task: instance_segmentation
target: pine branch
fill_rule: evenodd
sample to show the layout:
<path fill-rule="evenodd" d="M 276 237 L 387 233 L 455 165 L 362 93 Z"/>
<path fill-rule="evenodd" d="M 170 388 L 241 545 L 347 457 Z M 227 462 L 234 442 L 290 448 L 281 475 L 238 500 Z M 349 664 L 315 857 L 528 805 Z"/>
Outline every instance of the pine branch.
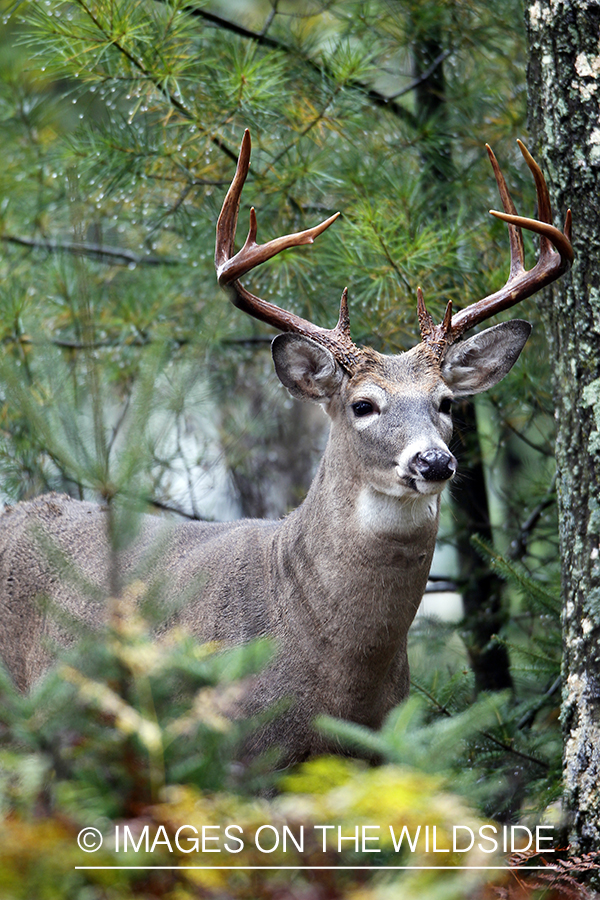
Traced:
<path fill-rule="evenodd" d="M 389 97 L 389 100 L 394 100 L 409 93 L 418 87 L 428 79 L 451 53 L 452 52 L 448 49 L 440 53 L 429 67 L 417 78 L 404 88 Z"/>
<path fill-rule="evenodd" d="M 533 601 L 538 601 L 544 609 L 552 614 L 556 614 L 560 603 L 559 598 L 543 587 L 540 583 L 530 576 L 523 566 L 516 561 L 507 559 L 497 553 L 492 546 L 477 535 L 471 536 L 471 542 L 485 560 L 487 558 L 501 577 L 517 585 L 530 596 Z"/>
<path fill-rule="evenodd" d="M 548 689 L 542 696 L 518 722 L 516 726 L 518 730 L 521 730 L 532 725 L 538 711 L 542 709 L 548 699 L 554 695 L 558 690 L 562 683 L 561 675 L 558 675 Z"/>
<path fill-rule="evenodd" d="M 196 513 L 189 513 L 177 506 L 176 506 L 162 502 L 155 498 L 147 497 L 146 502 L 154 508 L 166 512 L 175 514 L 187 520 L 194 521 L 211 522 L 215 521 L 213 518 L 200 515 Z"/>
<path fill-rule="evenodd" d="M 320 75 L 324 73 L 333 78 L 330 66 L 324 61 L 318 62 L 290 45 L 268 35 L 263 28 L 263 32 L 256 32 L 204 9 L 195 7 L 183 7 L 190 16 L 201 18 L 217 27 L 235 34 L 246 39 L 255 41 L 260 45 L 275 49 L 287 54 L 292 55 L 310 69 Z M 417 120 L 408 109 L 395 102 L 394 97 L 401 94 L 388 97 L 373 88 L 358 80 L 350 80 L 345 86 L 350 89 L 360 92 L 374 105 L 387 110 L 415 129 L 419 126 Z M 420 84 L 419 79 L 403 93 L 410 91 Z"/>
<path fill-rule="evenodd" d="M 508 419 L 503 419 L 503 425 L 509 429 L 512 433 L 524 443 L 543 456 L 550 458 L 555 458 L 554 447 L 546 448 L 536 443 L 523 434 L 522 432 L 514 427 Z"/>
<path fill-rule="evenodd" d="M 508 559 L 513 560 L 522 560 L 527 553 L 527 547 L 531 537 L 532 533 L 540 520 L 544 511 L 553 505 L 556 501 L 556 485 L 557 475 L 555 473 L 549 490 L 544 498 L 533 510 L 519 529 L 518 537 L 512 542 L 508 554 Z"/>
<path fill-rule="evenodd" d="M 539 759 L 521 751 L 497 738 L 488 731 L 478 731 L 479 734 L 506 752 L 533 763 L 547 770 L 549 766 L 547 762 Z M 452 718 L 453 714 L 444 704 L 440 703 L 434 695 L 421 685 L 411 679 L 411 685 L 417 689 L 429 699 L 441 713 L 447 717 Z"/>
<path fill-rule="evenodd" d="M 118 40 L 112 35 L 108 35 L 97 17 L 83 0 L 78 0 L 79 5 L 89 17 L 99 31 L 105 38 L 114 47 L 152 84 L 159 94 L 169 102 L 185 118 L 191 121 L 196 121 L 193 113 L 180 98 L 170 91 L 149 71 L 145 65 Z M 233 161 L 237 162 L 238 155 L 219 137 L 213 134 L 209 140 Z"/>
<path fill-rule="evenodd" d="M 1 234 L 0 239 L 6 242 L 34 249 L 44 249 L 50 252 L 63 252 L 81 256 L 87 256 L 108 264 L 125 265 L 146 265 L 153 266 L 182 264 L 186 260 L 170 257 L 160 257 L 149 255 L 141 256 L 123 248 L 116 248 L 105 245 L 37 238 L 32 238 L 7 234 Z"/>

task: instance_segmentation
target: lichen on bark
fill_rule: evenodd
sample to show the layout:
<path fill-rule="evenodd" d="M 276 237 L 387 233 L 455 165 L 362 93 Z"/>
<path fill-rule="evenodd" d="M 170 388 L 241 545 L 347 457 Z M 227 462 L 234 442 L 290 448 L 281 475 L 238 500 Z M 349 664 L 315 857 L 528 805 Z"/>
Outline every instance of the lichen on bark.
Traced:
<path fill-rule="evenodd" d="M 532 0 L 525 8 L 530 50 L 528 76 L 529 118 L 533 147 L 547 176 L 554 209 L 563 216 L 568 205 L 573 210 L 575 262 L 571 274 L 550 291 L 545 301 L 551 354 L 556 358 L 555 375 L 559 517 L 562 568 L 564 658 L 563 667 L 563 705 L 565 806 L 569 814 L 572 851 L 600 850 L 600 372 L 600 212 L 599 195 L 600 165 L 600 4 L 597 0 Z"/>

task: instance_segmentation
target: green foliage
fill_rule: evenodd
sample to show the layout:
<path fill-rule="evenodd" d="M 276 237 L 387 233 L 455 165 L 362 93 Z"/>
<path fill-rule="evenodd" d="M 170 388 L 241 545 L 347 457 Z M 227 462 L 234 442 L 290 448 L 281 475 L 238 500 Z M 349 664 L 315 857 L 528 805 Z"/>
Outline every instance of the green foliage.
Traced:
<path fill-rule="evenodd" d="M 284 777 L 279 797 L 251 796 L 268 783 L 259 763 L 251 769 L 234 762 L 234 750 L 253 723 L 232 720 L 224 713 L 236 703 L 241 680 L 266 665 L 270 648 L 259 643 L 225 651 L 192 642 L 184 633 L 173 629 L 156 642 L 138 608 L 147 586 L 133 581 L 119 598 L 110 600 L 108 626 L 80 643 L 24 698 L 3 673 L 0 684 L 0 883 L 3 899 L 16 900 L 32 896 L 67 900 L 162 896 L 172 898 L 269 896 L 286 885 L 278 866 L 300 867 L 294 879 L 299 889 L 332 882 L 329 873 L 310 866 L 341 867 L 333 896 L 351 896 L 360 889 L 374 899 L 405 875 L 386 871 L 385 866 L 429 864 L 424 835 L 417 841 L 425 820 L 445 846 L 452 844 L 452 826 L 457 822 L 476 831 L 484 822 L 440 777 L 406 767 L 388 766 L 372 769 L 358 762 L 336 758 L 315 760 Z M 457 870 L 432 881 L 440 896 L 450 898 L 481 880 Z M 77 845 L 78 834 L 92 827 L 104 836 L 103 847 L 91 857 Z M 477 852 L 448 855 L 449 867 L 476 863 Z M 366 886 L 361 868 L 344 872 L 344 866 L 373 867 L 376 877 Z M 403 827 L 417 843 L 410 855 L 406 841 L 395 849 Z M 365 826 L 368 840 L 339 842 L 339 834 L 350 837 Z M 417 889 L 429 879 L 426 873 L 405 879 Z M 168 866 L 168 871 L 141 867 Z"/>
<path fill-rule="evenodd" d="M 338 208 L 344 216 L 311 250 L 282 255 L 252 276 L 257 291 L 326 325 L 336 320 L 337 295 L 348 282 L 355 338 L 385 349 L 401 349 L 415 342 L 415 288 L 422 283 L 432 311 L 439 315 L 446 301 L 490 290 L 495 265 L 506 256 L 504 227 L 487 220 L 487 208 L 498 203 L 482 144 L 484 137 L 497 145 L 522 127 L 524 108 L 522 92 L 523 41 L 517 5 L 436 3 L 344 3 L 275 12 L 262 36 L 261 4 L 246 5 L 243 36 L 226 10 L 209 19 L 203 7 L 177 2 L 53 2 L 20 4 L 8 21 L 4 47 L 22 47 L 5 55 L 0 70 L 0 102 L 4 111 L 2 193 L 2 341 L 17 380 L 27 379 L 38 403 L 48 406 L 64 392 L 63 365 L 70 373 L 73 416 L 89 416 L 89 392 L 79 386 L 97 369 L 95 392 L 101 392 L 106 446 L 133 397 L 145 356 L 157 345 L 165 371 L 189 387 L 170 427 L 184 435 L 196 413 L 198 391 L 214 398 L 202 414 L 214 420 L 224 408 L 231 444 L 235 444 L 235 416 L 227 417 L 232 381 L 249 359 L 238 340 L 256 336 L 257 326 L 229 309 L 214 285 L 212 262 L 214 225 L 243 127 L 251 124 L 254 146 L 252 167 L 243 199 L 242 224 L 249 206 L 257 206 L 261 238 L 306 227 Z M 83 477 L 67 451 L 51 453 L 11 390 L 1 398 L 3 491 L 13 500 L 52 487 L 104 493 L 97 477 Z M 211 437 L 186 452 L 181 442 L 155 448 L 150 500 L 198 513 L 199 496 L 183 504 L 173 487 L 184 469 L 189 484 L 209 476 L 201 460 L 229 452 Z M 435 40 L 442 50 L 433 69 L 444 72 L 445 103 L 427 122 L 418 114 L 419 97 L 410 59 Z M 427 173 L 450 150 L 453 176 L 440 183 Z M 510 183 L 519 185 L 520 174 L 505 151 L 503 161 Z M 195 390 L 190 390 L 189 371 L 198 372 Z"/>
<path fill-rule="evenodd" d="M 80 633 L 76 649 L 63 656 L 63 663 L 39 682 L 26 697 L 17 692 L 6 674 L 2 680 L 2 721 L 7 739 L 29 755 L 35 754 L 46 762 L 39 769 L 56 773 L 45 788 L 50 806 L 55 802 L 54 791 L 74 796 L 80 813 L 120 818 L 158 799 L 167 784 L 182 779 L 212 790 L 223 787 L 231 777 L 229 768 L 234 746 L 238 747 L 245 731 L 226 717 L 239 692 L 234 682 L 264 667 L 270 656 L 269 645 L 258 643 L 226 651 L 209 645 L 196 645 L 187 635 L 172 628 L 159 642 L 153 640 L 147 623 L 137 610 L 145 604 L 149 611 L 157 604 L 143 582 L 133 581 L 118 599 L 110 600 L 107 627 L 92 634 Z M 8 777 L 2 790 L 6 803 L 12 797 L 12 782 Z M 86 809 L 86 797 L 90 797 L 91 809 Z"/>
<path fill-rule="evenodd" d="M 491 878 L 487 870 L 461 868 L 502 864 L 502 857 L 473 848 L 451 852 L 457 824 L 460 838 L 492 824 L 473 809 L 473 799 L 489 794 L 473 784 L 484 772 L 481 748 L 472 740 L 478 729 L 497 726 L 504 713 L 504 699 L 481 700 L 475 707 L 441 722 L 427 721 L 424 707 L 415 697 L 391 714 L 380 735 L 370 735 L 358 726 L 327 725 L 332 732 L 394 761 L 377 767 L 338 757 L 313 760 L 278 778 L 278 794 L 254 795 L 259 786 L 269 784 L 255 763 L 254 771 L 233 762 L 235 746 L 251 723 L 233 722 L 223 714 L 239 690 L 239 680 L 268 662 L 268 648 L 257 644 L 225 651 L 193 643 L 182 631 L 170 631 L 158 642 L 151 638 L 147 622 L 138 611 L 147 586 L 133 581 L 119 598 L 110 600 L 108 626 L 78 646 L 24 698 L 4 675 L 0 684 L 0 884 L 5 900 L 22 900 L 31 896 L 67 900 L 113 900 L 119 898 L 269 897 L 275 892 L 327 890 L 329 896 L 383 899 L 397 890 L 434 899 L 470 896 Z M 92 855 L 78 848 L 77 836 L 92 827 L 103 836 L 102 848 Z M 443 871 L 431 869 L 431 841 L 444 850 Z"/>
<path fill-rule="evenodd" d="M 274 15 L 268 34 L 260 36 L 261 5 L 247 5 L 250 38 L 238 34 L 225 15 L 209 21 L 202 7 L 179 2 L 21 2 L 9 21 L 5 44 L 23 49 L 2 59 L 0 98 L 4 113 L 2 195 L 3 262 L 2 339 L 9 362 L 45 407 L 64 394 L 63 365 L 69 370 L 73 415 L 87 415 L 88 390 L 80 387 L 97 369 L 95 393 L 102 393 L 104 444 L 135 392 L 145 355 L 158 345 L 163 366 L 175 374 L 210 362 L 203 379 L 232 367 L 220 403 L 226 405 L 234 370 L 245 362 L 242 353 L 223 341 L 256 334 L 256 326 L 229 310 L 214 286 L 212 262 L 214 224 L 244 125 L 251 124 L 255 151 L 242 205 L 257 206 L 261 238 L 306 227 L 338 208 L 344 215 L 335 234 L 325 234 L 314 248 L 279 257 L 252 277 L 258 291 L 325 324 L 334 321 L 337 303 L 330 298 L 349 282 L 355 337 L 382 348 L 399 349 L 415 342 L 415 286 L 421 282 L 434 312 L 483 287 L 482 264 L 489 284 L 491 222 L 484 221 L 493 184 L 481 150 L 483 137 L 510 136 L 523 120 L 522 99 L 498 88 L 521 79 L 523 49 L 516 9 L 507 4 L 501 12 L 486 5 L 346 3 Z M 5 493 L 15 499 L 53 486 L 104 493 L 97 477 L 84 477 L 70 454 L 51 451 L 10 389 L 2 401 L 3 445 L 0 458 Z M 438 34 L 440 26 L 447 97 L 438 125 L 416 116 L 410 56 Z M 153 454 L 162 462 L 150 493 L 162 504 L 180 505 L 169 494 L 177 471 L 190 465 L 181 447 L 162 447 Z M 453 146 L 453 183 L 435 184 L 424 172 L 440 141 Z M 184 431 L 191 412 L 184 400 L 174 427 Z M 466 179 L 481 195 L 467 202 L 459 192 Z M 477 92 L 467 93 L 477 65 Z"/>

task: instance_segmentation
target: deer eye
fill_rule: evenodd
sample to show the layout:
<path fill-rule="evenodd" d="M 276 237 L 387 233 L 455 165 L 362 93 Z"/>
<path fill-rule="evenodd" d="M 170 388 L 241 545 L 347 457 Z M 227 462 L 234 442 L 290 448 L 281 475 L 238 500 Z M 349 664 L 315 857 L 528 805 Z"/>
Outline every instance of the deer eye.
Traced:
<path fill-rule="evenodd" d="M 369 401 L 364 400 L 360 400 L 352 404 L 352 408 L 355 416 L 357 417 L 361 417 L 369 415 L 375 411 L 374 405 Z"/>
<path fill-rule="evenodd" d="M 451 412 L 452 402 L 452 398 L 443 398 L 440 403 L 439 408 L 439 412 L 443 414 L 448 414 Z"/>

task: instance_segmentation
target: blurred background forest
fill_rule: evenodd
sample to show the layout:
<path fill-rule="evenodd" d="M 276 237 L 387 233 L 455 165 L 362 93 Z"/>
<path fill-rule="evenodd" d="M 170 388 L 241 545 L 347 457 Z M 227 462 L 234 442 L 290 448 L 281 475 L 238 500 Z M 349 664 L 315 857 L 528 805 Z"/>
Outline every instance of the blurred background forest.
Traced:
<path fill-rule="evenodd" d="M 232 308 L 216 284 L 213 263 L 215 225 L 245 126 L 252 131 L 253 155 L 240 218 L 240 241 L 250 205 L 257 208 L 260 240 L 307 228 L 340 209 L 342 216 L 311 248 L 283 253 L 251 276 L 258 294 L 331 328 L 347 284 L 354 341 L 396 353 L 417 343 L 416 287 L 422 285 L 429 309 L 439 321 L 449 298 L 459 307 L 503 285 L 509 262 L 506 227 L 487 214 L 500 203 L 484 144 L 492 144 L 521 215 L 533 213 L 534 187 L 515 140 L 526 137 L 525 32 L 521 2 L 480 0 L 233 0 L 224 3 L 169 0 L 46 0 L 2 3 L 0 177 L 0 496 L 8 504 L 52 490 L 158 514 L 208 519 L 282 515 L 302 501 L 327 436 L 324 415 L 290 398 L 272 373 L 269 329 Z M 512 887 L 497 873 L 290 872 L 286 873 L 84 872 L 75 839 L 80 827 L 118 822 L 202 822 L 367 821 L 374 812 L 404 824 L 429 816 L 442 830 L 455 821 L 561 824 L 560 612 L 550 363 L 540 316 L 533 298 L 517 312 L 536 326 L 517 367 L 495 390 L 457 408 L 454 445 L 462 474 L 444 498 L 440 548 L 431 571 L 438 615 L 418 618 L 411 641 L 412 695 L 377 736 L 336 723 L 324 723 L 357 751 L 377 749 L 386 765 L 373 769 L 351 760 L 316 761 L 277 782 L 278 796 L 262 800 L 269 775 L 239 770 L 233 760 L 236 735 L 211 707 L 211 691 L 264 661 L 268 650 L 220 655 L 185 641 L 158 649 L 141 618 L 83 646 L 94 676 L 78 674 L 76 658 L 23 699 L 2 679 L 0 811 L 0 894 L 5 898 L 234 897 L 386 897 L 399 888 L 426 897 L 500 896 Z M 346 851 L 331 854 L 329 865 L 376 865 Z M 420 862 L 387 849 L 376 866 Z M 523 897 L 558 877 L 537 873 Z M 173 698 L 173 686 L 184 672 L 187 690 Z M 93 864 L 117 864 L 107 847 Z M 565 873 L 562 890 L 578 895 Z M 238 865 L 259 864 L 243 853 Z M 310 865 L 309 854 L 291 864 Z"/>

